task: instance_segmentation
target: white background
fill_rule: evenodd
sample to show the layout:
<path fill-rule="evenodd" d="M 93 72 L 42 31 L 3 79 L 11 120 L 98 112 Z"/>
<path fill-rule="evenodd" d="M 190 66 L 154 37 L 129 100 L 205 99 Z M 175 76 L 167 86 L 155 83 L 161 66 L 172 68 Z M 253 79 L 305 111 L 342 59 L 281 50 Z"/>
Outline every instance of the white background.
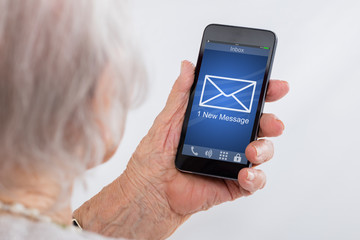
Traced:
<path fill-rule="evenodd" d="M 89 172 L 86 176 L 87 190 L 80 184 L 76 185 L 72 206 L 76 207 L 96 193 L 104 186 L 120 175 L 136 146 L 152 124 L 153 120 L 162 108 L 173 83 L 178 74 L 181 60 L 186 59 L 196 62 L 198 51 L 203 29 L 209 22 L 269 29 L 277 34 L 279 42 L 271 78 L 288 80 L 291 88 L 289 95 L 279 102 L 266 104 L 265 112 L 273 112 L 286 123 L 286 128 L 283 136 L 275 139 L 276 153 L 273 160 L 261 167 L 267 173 L 268 181 L 266 188 L 252 196 L 219 206 L 195 215 L 176 231 L 169 239 L 352 239 L 360 239 L 360 142 L 358 138 L 360 131 L 360 94 L 360 1 L 295 1 L 287 0 L 267 1 L 221 0 L 182 1 L 154 0 L 149 1 L 131 0 L 134 29 L 139 47 L 143 54 L 149 75 L 148 97 L 142 106 L 129 113 L 125 135 L 118 151 L 111 161 Z"/>

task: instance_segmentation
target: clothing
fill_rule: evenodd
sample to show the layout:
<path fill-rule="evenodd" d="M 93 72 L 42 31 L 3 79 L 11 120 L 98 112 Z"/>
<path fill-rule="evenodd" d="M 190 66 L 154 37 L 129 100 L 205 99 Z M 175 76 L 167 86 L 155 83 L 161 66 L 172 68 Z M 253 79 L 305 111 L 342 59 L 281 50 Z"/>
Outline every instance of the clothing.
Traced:
<path fill-rule="evenodd" d="M 22 239 L 30 240 L 92 240 L 115 240 L 112 238 L 107 238 L 94 233 L 89 232 L 85 231 L 76 231 L 76 229 L 70 228 L 63 228 L 60 226 L 53 223 L 42 222 L 38 222 L 32 221 L 26 218 L 8 215 L 0 215 L 0 240 L 24 240 Z"/>

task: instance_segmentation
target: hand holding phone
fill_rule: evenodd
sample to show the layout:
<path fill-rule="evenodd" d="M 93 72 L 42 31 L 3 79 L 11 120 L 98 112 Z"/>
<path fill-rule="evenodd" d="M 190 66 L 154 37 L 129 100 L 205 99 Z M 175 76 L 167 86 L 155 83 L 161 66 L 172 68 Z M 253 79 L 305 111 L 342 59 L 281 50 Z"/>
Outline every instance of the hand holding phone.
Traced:
<path fill-rule="evenodd" d="M 134 213 L 142 213 L 136 225 L 137 229 L 145 236 L 151 236 L 155 239 L 162 239 L 167 237 L 182 223 L 190 216 L 196 212 L 208 209 L 213 206 L 251 194 L 262 188 L 266 181 L 264 172 L 255 168 L 242 168 L 238 175 L 238 181 L 216 178 L 205 177 L 198 175 L 182 173 L 175 168 L 174 162 L 178 146 L 186 109 L 189 99 L 189 93 L 194 80 L 195 69 L 191 63 L 183 60 L 180 75 L 174 84 L 165 106 L 154 122 L 151 128 L 138 146 L 129 162 L 125 171 L 115 183 L 117 189 L 127 189 L 122 194 L 136 199 Z M 246 159 L 253 164 L 259 165 L 271 159 L 273 152 L 273 146 L 269 140 L 262 139 L 251 142 L 246 148 Z M 272 114 L 262 114 L 259 123 L 259 137 L 272 137 L 279 136 L 283 130 L 283 123 Z M 276 101 L 282 98 L 289 90 L 287 82 L 276 80 L 270 80 L 266 97 L 267 101 Z M 150 228 L 148 219 L 156 219 L 155 224 Z M 193 151 L 199 154 L 206 154 L 199 152 L 194 145 Z M 146 201 L 140 202 L 141 198 Z"/>
<path fill-rule="evenodd" d="M 220 25 L 213 25 L 206 26 L 203 37 L 195 73 L 195 79 L 190 94 L 188 106 L 185 116 L 181 137 L 175 162 L 177 168 L 181 171 L 209 176 L 232 179 L 237 179 L 239 171 L 243 168 L 252 166 L 246 156 L 245 149 L 252 141 L 256 140 L 259 127 L 259 120 L 261 116 L 276 46 L 276 36 L 272 31 Z"/>

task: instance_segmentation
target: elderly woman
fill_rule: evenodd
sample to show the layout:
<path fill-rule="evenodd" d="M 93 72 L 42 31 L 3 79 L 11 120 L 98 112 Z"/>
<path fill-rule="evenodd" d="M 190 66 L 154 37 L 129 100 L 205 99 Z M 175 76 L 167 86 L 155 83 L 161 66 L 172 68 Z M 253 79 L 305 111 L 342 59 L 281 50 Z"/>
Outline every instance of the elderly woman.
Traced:
<path fill-rule="evenodd" d="M 70 206 L 73 181 L 87 170 L 108 160 L 117 148 L 123 132 L 126 114 L 137 96 L 143 89 L 142 70 L 127 38 L 127 21 L 119 10 L 124 9 L 120 1 L 59 0 L 0 0 L 0 239 L 101 239 L 105 236 L 144 239 L 162 239 L 167 237 L 181 224 L 193 214 L 221 203 L 251 194 L 265 185 L 265 176 L 263 172 L 254 168 L 241 170 L 237 181 L 215 179 L 180 173 L 174 168 L 174 160 L 189 92 L 194 76 L 194 66 L 186 61 L 182 62 L 180 75 L 174 85 L 164 109 L 155 120 L 153 125 L 132 156 L 124 173 L 73 213 Z M 273 154 L 273 145 L 268 139 L 251 142 L 246 151 L 247 157 L 255 166 L 269 160 Z M 260 124 L 260 137 L 281 135 L 284 127 L 281 121 L 271 114 L 263 114 Z M 278 100 L 288 92 L 288 84 L 282 81 L 271 81 L 267 95 L 268 102 Z M 83 231 L 73 231 L 72 218 L 76 219 Z"/>

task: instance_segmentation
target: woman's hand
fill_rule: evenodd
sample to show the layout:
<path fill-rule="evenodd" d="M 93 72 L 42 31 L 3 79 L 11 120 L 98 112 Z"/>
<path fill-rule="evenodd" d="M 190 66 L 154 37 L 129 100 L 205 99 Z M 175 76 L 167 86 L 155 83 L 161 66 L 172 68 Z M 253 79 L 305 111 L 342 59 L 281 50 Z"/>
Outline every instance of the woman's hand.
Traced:
<path fill-rule="evenodd" d="M 190 90 L 194 77 L 194 67 L 189 61 L 183 61 L 181 68 L 181 73 L 174 85 L 163 110 L 155 120 L 152 127 L 137 148 L 128 164 L 127 168 L 121 176 L 91 200 L 101 199 L 103 207 L 118 209 L 114 211 L 107 211 L 89 225 L 85 218 L 83 227 L 109 236 L 148 239 L 160 239 L 169 236 L 177 227 L 194 213 L 211 208 L 212 206 L 244 196 L 247 196 L 264 187 L 266 180 L 265 174 L 260 170 L 253 167 L 242 169 L 239 173 L 237 181 L 218 179 L 183 173 L 176 170 L 174 162 Z M 247 159 L 256 166 L 265 162 L 272 158 L 274 150 L 272 142 L 266 139 L 260 139 L 249 144 L 245 152 Z M 263 114 L 260 121 L 259 137 L 273 137 L 281 135 L 284 129 L 284 124 L 272 114 Z M 272 79 L 269 84 L 266 101 L 276 101 L 288 93 L 289 87 L 287 82 Z M 127 223 L 119 224 L 123 211 L 132 211 L 126 215 Z M 114 191 L 122 201 L 114 200 L 115 197 L 104 197 L 108 195 L 114 195 Z"/>

